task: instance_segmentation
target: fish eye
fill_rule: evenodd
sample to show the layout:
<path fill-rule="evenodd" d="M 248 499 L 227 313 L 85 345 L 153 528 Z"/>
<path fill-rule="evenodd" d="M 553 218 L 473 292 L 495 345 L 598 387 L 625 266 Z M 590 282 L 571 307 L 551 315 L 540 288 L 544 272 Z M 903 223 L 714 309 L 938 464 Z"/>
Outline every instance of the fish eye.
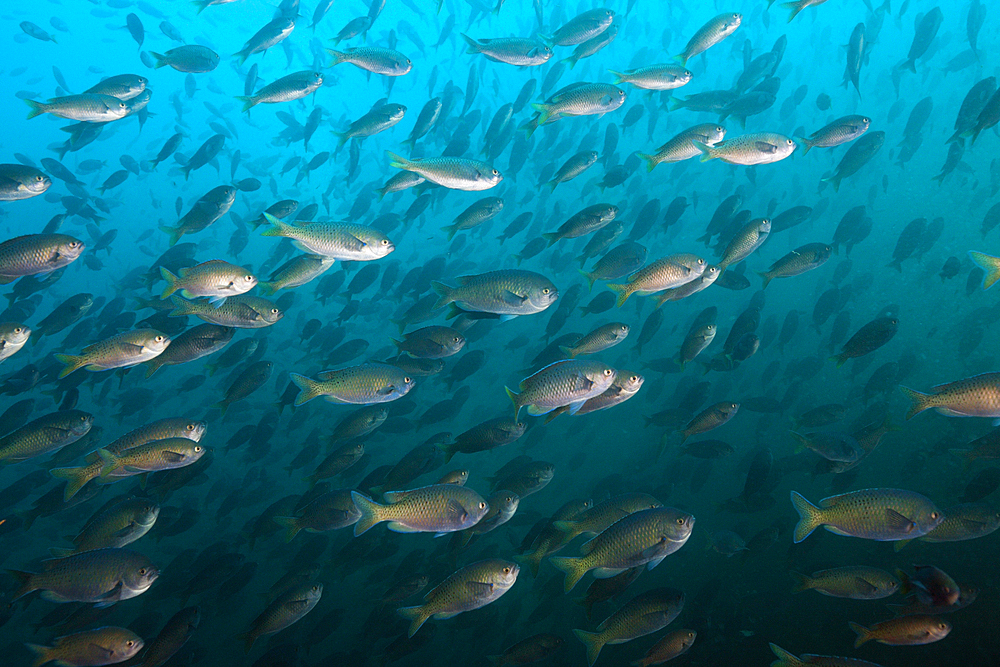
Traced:
<path fill-rule="evenodd" d="M 481 509 L 485 509 L 486 505 L 485 502 L 480 502 L 479 504 L 479 508 Z"/>
<path fill-rule="evenodd" d="M 389 243 L 388 239 L 384 239 L 380 242 L 383 246 L 387 246 Z"/>
<path fill-rule="evenodd" d="M 147 569 L 143 567 L 138 570 L 138 572 L 140 575 L 144 575 L 147 573 Z"/>
<path fill-rule="evenodd" d="M 404 382 L 404 384 L 408 384 L 413 381 L 412 380 L 409 376 L 404 376 L 403 380 Z"/>
<path fill-rule="evenodd" d="M 548 288 L 543 288 L 542 291 L 543 294 L 548 294 L 550 293 L 550 289 Z"/>
<path fill-rule="evenodd" d="M 787 139 L 786 142 L 789 145 L 794 145 L 794 143 L 791 139 Z"/>
<path fill-rule="evenodd" d="M 499 174 L 498 170 L 494 168 L 492 171 L 492 172 L 494 176 L 499 175 Z"/>
<path fill-rule="evenodd" d="M 131 647 L 134 645 L 134 641 L 133 640 L 129 640 L 125 642 L 127 647 Z"/>
<path fill-rule="evenodd" d="M 164 339 L 164 337 L 162 336 L 157 336 L 153 339 L 157 342 L 162 342 Z"/>
<path fill-rule="evenodd" d="M 639 380 L 639 376 L 637 375 L 634 375 L 630 376 L 630 381 L 632 382 L 636 382 Z"/>
<path fill-rule="evenodd" d="M 609 376 L 613 373 L 612 369 L 605 369 L 603 373 L 604 373 L 605 376 Z"/>
<path fill-rule="evenodd" d="M 937 519 L 939 515 L 939 513 L 935 511 L 930 514 L 930 518 L 933 519 Z"/>
<path fill-rule="evenodd" d="M 461 337 L 457 336 L 456 335 L 453 339 L 454 342 L 457 343 L 461 341 Z"/>
<path fill-rule="evenodd" d="M 186 425 L 186 430 L 191 431 L 193 431 L 195 428 L 195 424 L 190 423 Z"/>
<path fill-rule="evenodd" d="M 20 333 L 24 330 L 23 329 L 22 327 L 15 327 L 14 332 L 15 333 L 19 334 Z"/>
<path fill-rule="evenodd" d="M 681 517 L 680 517 L 676 519 L 676 523 L 679 525 L 684 525 L 685 521 L 685 519 Z"/>
<path fill-rule="evenodd" d="M 35 177 L 36 182 L 41 182 L 43 181 L 43 177 L 39 175 Z"/>
<path fill-rule="evenodd" d="M 947 628 L 947 623 L 946 623 L 943 622 L 938 624 L 938 627 L 943 630 Z"/>
<path fill-rule="evenodd" d="M 313 586 L 311 590 L 314 592 L 317 592 L 319 590 L 318 586 Z"/>
<path fill-rule="evenodd" d="M 243 278 L 247 281 L 251 281 L 255 278 L 251 275 L 247 275 Z"/>
<path fill-rule="evenodd" d="M 511 570 L 511 568 L 509 567 L 504 567 L 503 569 L 503 573 L 505 574 L 509 574 Z"/>
<path fill-rule="evenodd" d="M 280 311 L 276 308 L 272 308 L 271 311 L 272 314 L 278 314 Z"/>
<path fill-rule="evenodd" d="M 870 123 L 870 119 L 867 117 L 863 117 L 862 120 L 865 123 Z"/>

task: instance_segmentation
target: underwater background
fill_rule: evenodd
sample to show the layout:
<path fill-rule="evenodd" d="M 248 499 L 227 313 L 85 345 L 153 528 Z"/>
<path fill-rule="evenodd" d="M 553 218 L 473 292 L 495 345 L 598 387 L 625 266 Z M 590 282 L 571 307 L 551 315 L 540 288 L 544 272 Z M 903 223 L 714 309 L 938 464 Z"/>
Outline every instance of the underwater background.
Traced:
<path fill-rule="evenodd" d="M 986 289 L 1000 260 L 1000 164 L 997 9 L 988 2 L 804 2 L 800 12 L 773 2 L 614 2 L 373 0 L 291 1 L 46 0 L 0 6 L 6 39 L 0 46 L 0 243 L 28 234 L 47 249 L 59 233 L 86 245 L 76 258 L 38 262 L 10 243 L 0 245 L 0 339 L 0 408 L 0 567 L 23 573 L 0 577 L 2 664 L 232 665 L 459 665 L 588 663 L 586 636 L 617 611 L 622 622 L 596 659 L 602 665 L 634 663 L 669 632 L 694 630 L 694 644 L 662 653 L 678 665 L 771 665 L 777 650 L 910 667 L 1000 664 L 998 538 L 1000 381 L 986 375 L 951 413 L 912 413 L 907 393 L 996 371 L 998 291 Z M 580 557 L 582 544 L 638 510 L 635 493 L 688 518 L 693 529 L 664 554 L 666 538 L 611 535 L 609 550 L 633 555 L 582 578 L 571 590 L 538 535 L 555 542 L 585 507 L 611 507 L 556 556 Z M 911 491 L 939 515 L 926 526 L 889 491 L 841 518 L 849 535 L 861 515 L 879 524 L 866 538 L 820 530 L 797 542 L 793 491 L 811 501 L 867 489 Z M 128 433 L 167 418 L 202 433 L 197 448 L 122 464 L 107 448 Z M 159 332 L 173 344 L 204 323 L 220 326 L 204 356 L 155 364 L 155 352 L 83 349 L 127 332 Z M 488 558 L 509 569 L 506 581 L 458 581 L 459 616 L 429 620 L 413 634 L 406 612 L 446 578 Z M 215 259 L 254 277 L 252 291 L 163 294 L 168 278 Z M 155 567 L 152 585 L 126 597 L 111 550 L 67 566 L 52 560 L 81 545 L 137 553 Z M 795 574 L 862 566 L 879 569 L 895 592 L 876 597 L 852 569 L 839 594 L 804 590 Z M 407 496 L 390 492 L 433 486 L 398 524 L 355 530 L 365 498 L 389 507 Z M 850 622 L 870 628 L 912 612 L 947 632 L 930 642 L 923 626 L 857 647 Z M 63 643 L 62 653 L 27 648 L 100 628 L 126 628 L 143 643 L 82 654 L 113 637 Z M 637 268 L 663 260 L 668 279 L 623 300 L 608 285 L 635 284 Z M 338 369 L 361 369 L 321 400 L 305 401 L 304 380 Z M 975 503 L 960 540 L 923 540 L 956 506 Z M 514 512 L 475 535 L 479 499 L 494 510 L 513 491 Z M 119 98 L 85 91 L 117 75 L 129 75 L 130 99 Z M 671 590 L 673 607 L 641 613 L 635 596 Z M 66 469 L 96 464 L 90 481 L 68 498 Z M 726 141 L 696 143 L 685 131 L 700 124 L 724 128 Z M 532 273 L 504 274 L 456 295 L 460 277 L 512 270 Z M 206 46 L 216 57 L 203 64 L 170 50 Z M 943 602 L 917 566 L 957 589 Z M 98 587 L 99 591 L 54 602 L 43 591 Z M 39 583 L 38 574 L 63 565 L 70 581 Z M 276 93 L 264 87 L 298 71 L 321 75 L 289 82 Z M 861 132 L 841 138 L 844 117 L 865 119 Z M 657 299 L 706 275 L 701 291 Z M 681 135 L 662 165 L 646 157 Z M 23 99 L 56 104 L 37 118 Z M 516 415 L 504 387 L 528 397 Z M 63 374 L 72 354 L 92 365 Z M 631 84 L 638 69 L 670 64 Z M 454 500 L 445 481 L 473 491 Z M 299 257 L 314 273 L 290 276 Z M 827 143 L 804 150 L 829 125 Z M 17 349 L 17 326 L 33 332 Z"/>

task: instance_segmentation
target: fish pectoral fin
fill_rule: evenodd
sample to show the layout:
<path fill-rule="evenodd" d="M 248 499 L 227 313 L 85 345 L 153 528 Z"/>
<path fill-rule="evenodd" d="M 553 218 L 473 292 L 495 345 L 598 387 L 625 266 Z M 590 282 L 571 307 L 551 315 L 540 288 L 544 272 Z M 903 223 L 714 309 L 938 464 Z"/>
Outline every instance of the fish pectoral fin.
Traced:
<path fill-rule="evenodd" d="M 468 513 L 460 503 L 455 500 L 449 500 L 446 504 L 444 514 L 449 522 L 454 521 L 458 522 L 462 521 L 468 517 Z"/>
<path fill-rule="evenodd" d="M 975 534 L 983 532 L 987 529 L 988 525 L 984 522 L 966 518 L 959 519 L 959 522 L 966 531 Z"/>
<path fill-rule="evenodd" d="M 368 245 L 361 239 L 355 236 L 350 235 L 347 245 L 352 250 L 359 251 Z"/>
<path fill-rule="evenodd" d="M 533 404 L 527 407 L 528 415 L 537 416 L 547 414 L 556 408 L 552 407 L 543 407 Z"/>
<path fill-rule="evenodd" d="M 287 602 L 284 606 L 287 610 L 295 614 L 301 613 L 307 609 L 310 603 L 310 601 L 306 599 L 296 600 Z"/>
<path fill-rule="evenodd" d="M 184 454 L 168 450 L 164 450 L 162 455 L 165 460 L 170 463 L 180 463 L 186 458 Z"/>
<path fill-rule="evenodd" d="M 582 401 L 577 401 L 569 404 L 569 415 L 575 415 L 586 402 L 586 400 L 580 400 Z"/>
<path fill-rule="evenodd" d="M 878 588 L 874 585 L 860 577 L 856 577 L 855 581 L 858 591 L 863 593 L 866 595 L 873 595 L 878 592 Z"/>
<path fill-rule="evenodd" d="M 88 655 L 101 656 L 105 659 L 112 660 L 115 656 L 115 651 L 91 642 L 87 651 Z"/>
<path fill-rule="evenodd" d="M 380 389 L 376 392 L 379 395 L 385 396 L 393 394 L 396 390 L 395 385 L 390 384 Z"/>
<path fill-rule="evenodd" d="M 137 524 L 135 521 L 131 521 L 128 525 L 112 534 L 117 538 L 127 537 L 128 536 L 135 531 Z"/>
<path fill-rule="evenodd" d="M 841 536 L 852 536 L 851 534 L 835 526 L 829 525 L 828 524 L 823 526 L 827 531 Z"/>
<path fill-rule="evenodd" d="M 480 597 L 490 595 L 494 590 L 494 584 L 490 583 L 473 581 L 466 583 L 466 586 L 475 597 Z"/>
<path fill-rule="evenodd" d="M 99 596 L 98 600 L 99 600 L 95 607 L 102 608 L 112 605 L 120 600 L 123 589 L 123 584 L 120 580 L 113 588 L 103 595 Z"/>
<path fill-rule="evenodd" d="M 768 142 L 760 141 L 755 141 L 755 148 L 759 151 L 763 153 L 773 154 L 777 152 L 777 146 Z"/>
<path fill-rule="evenodd" d="M 520 306 L 526 301 L 527 297 L 519 295 L 509 290 L 504 290 L 501 294 L 501 299 L 507 304 L 515 306 Z"/>
<path fill-rule="evenodd" d="M 916 524 L 910 519 L 892 509 L 887 508 L 885 511 L 887 526 L 895 530 L 901 530 L 908 533 L 916 528 Z"/>
<path fill-rule="evenodd" d="M 589 391 L 594 385 L 593 381 L 585 375 L 581 374 L 577 374 L 574 378 L 574 390 L 583 391 Z"/>

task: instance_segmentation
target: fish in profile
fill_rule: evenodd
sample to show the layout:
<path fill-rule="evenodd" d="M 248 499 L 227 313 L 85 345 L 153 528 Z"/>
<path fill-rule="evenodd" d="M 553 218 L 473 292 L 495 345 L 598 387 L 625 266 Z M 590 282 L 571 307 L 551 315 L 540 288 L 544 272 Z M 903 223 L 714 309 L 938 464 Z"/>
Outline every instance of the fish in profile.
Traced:
<path fill-rule="evenodd" d="M 395 251 L 395 245 L 382 233 L 370 227 L 349 223 L 331 223 L 315 222 L 304 225 L 291 225 L 265 212 L 264 216 L 271 225 L 262 235 L 273 237 L 283 237 L 291 239 L 296 247 L 305 252 L 342 261 L 369 261 L 382 258 Z"/>
<path fill-rule="evenodd" d="M 93 425 L 94 417 L 88 413 L 76 409 L 57 411 L 43 416 L 25 424 L 0 438 L 0 465 L 17 463 L 58 450 L 81 439 L 89 433 Z"/>
<path fill-rule="evenodd" d="M 533 39 L 512 37 L 504 38 L 482 38 L 474 39 L 464 34 L 460 34 L 467 44 L 466 54 L 481 54 L 491 61 L 522 67 L 533 67 L 545 64 L 553 55 L 552 49 L 548 46 Z"/>
<path fill-rule="evenodd" d="M 763 279 L 762 289 L 766 288 L 771 281 L 776 278 L 785 278 L 800 275 L 823 265 L 828 261 L 833 251 L 831 245 L 820 243 L 810 243 L 797 248 L 773 263 L 766 272 L 757 272 Z"/>
<path fill-rule="evenodd" d="M 821 180 L 832 184 L 837 193 L 843 179 L 856 173 L 878 153 L 884 143 L 885 137 L 885 131 L 875 131 L 866 134 L 851 145 L 838 164 L 833 175 L 825 177 Z"/>
<path fill-rule="evenodd" d="M 168 66 L 178 71 L 188 73 L 207 73 L 216 69 L 220 60 L 219 55 L 207 47 L 200 45 L 184 45 L 167 51 L 162 54 L 155 52 L 149 52 L 155 60 L 153 67 L 157 69 Z"/>
<path fill-rule="evenodd" d="M 924 393 L 902 386 L 901 390 L 910 400 L 912 404 L 906 416 L 907 420 L 928 409 L 934 409 L 942 415 L 957 417 L 975 417 L 1000 418 L 1000 373 L 989 372 L 960 380 L 935 386 L 930 393 Z"/>
<path fill-rule="evenodd" d="M 475 610 L 494 602 L 502 596 L 515 584 L 520 568 L 515 563 L 499 559 L 487 559 L 473 563 L 458 570 L 444 580 L 425 595 L 423 605 L 399 608 L 398 614 L 411 622 L 407 636 L 411 638 L 430 617 L 440 620 L 451 618 L 463 612 Z"/>
<path fill-rule="evenodd" d="M 401 369 L 393 365 L 374 362 L 339 370 L 323 371 L 314 379 L 295 373 L 290 373 L 290 379 L 301 390 L 295 401 L 295 405 L 299 406 L 322 395 L 328 402 L 364 405 L 394 401 L 407 394 L 414 387 L 415 381 Z"/>
<path fill-rule="evenodd" d="M 859 115 L 849 115 L 835 120 L 811 134 L 806 138 L 800 138 L 799 142 L 804 146 L 803 155 L 807 154 L 813 147 L 835 147 L 854 140 L 866 133 L 872 120 L 868 117 Z"/>
<path fill-rule="evenodd" d="M 324 584 L 308 582 L 291 588 L 280 595 L 272 602 L 251 622 L 250 629 L 238 637 L 243 642 L 245 652 L 249 653 L 256 640 L 262 636 L 277 633 L 296 623 L 315 608 L 322 596 Z"/>
<path fill-rule="evenodd" d="M 922 495 L 911 491 L 888 488 L 874 488 L 850 492 L 823 499 L 817 507 L 795 491 L 791 491 L 791 501 L 800 518 L 794 532 L 794 543 L 803 542 L 816 528 L 823 527 L 835 534 L 879 541 L 891 541 L 916 538 L 927 534 L 943 521 L 944 515 L 930 500 Z"/>
<path fill-rule="evenodd" d="M 658 148 L 655 153 L 651 154 L 638 153 L 638 157 L 646 161 L 647 172 L 651 172 L 658 164 L 680 162 L 698 156 L 701 152 L 694 142 L 698 141 L 707 146 L 712 147 L 725 139 L 726 129 L 720 125 L 708 123 L 693 126 L 682 131 Z"/>
<path fill-rule="evenodd" d="M 210 303 L 222 305 L 227 297 L 246 293 L 258 284 L 257 277 L 245 269 L 222 260 L 211 260 L 189 268 L 179 269 L 179 275 L 175 275 L 164 267 L 160 266 L 160 272 L 166 283 L 160 299 L 165 299 L 178 290 L 185 299 L 207 297 Z"/>
<path fill-rule="evenodd" d="M 338 51 L 327 48 L 327 52 L 332 58 L 330 68 L 343 63 L 348 63 L 368 72 L 391 77 L 403 76 L 412 70 L 412 61 L 403 54 L 393 49 L 378 47 L 357 47 Z"/>
<path fill-rule="evenodd" d="M 128 113 L 128 108 L 124 101 L 110 95 L 86 93 L 82 94 L 52 98 L 46 103 L 30 100 L 25 100 L 31 109 L 27 119 L 31 119 L 46 113 L 68 120 L 91 123 L 105 123 L 123 118 Z"/>
<path fill-rule="evenodd" d="M 28 327 L 20 323 L 10 322 L 0 323 L 0 362 L 2 362 L 10 357 L 23 348 L 31 336 L 32 330 Z"/>
<path fill-rule="evenodd" d="M 705 51 L 723 40 L 734 32 L 741 25 L 742 15 L 738 13 L 723 13 L 711 19 L 695 32 L 682 51 L 675 58 L 682 66 L 686 66 L 689 59 Z"/>
<path fill-rule="evenodd" d="M 945 519 L 931 531 L 917 539 L 924 542 L 954 542 L 980 538 L 991 534 L 1000 528 L 1000 512 L 990 504 L 979 502 L 970 502 L 949 507 L 945 512 Z M 894 543 L 894 547 L 897 552 L 908 544 L 911 540 L 901 540 Z"/>
<path fill-rule="evenodd" d="M 121 368 L 127 368 L 151 360 L 163 352 L 171 343 L 170 337 L 154 329 L 136 329 L 118 334 L 85 347 L 79 355 L 56 354 L 55 358 L 64 365 L 58 376 L 62 379 L 82 367 L 92 372 Z"/>
<path fill-rule="evenodd" d="M 688 253 L 677 253 L 651 262 L 630 275 L 624 284 L 609 284 L 608 288 L 617 294 L 616 307 L 622 307 L 632 294 L 647 295 L 682 286 L 695 280 L 705 272 L 707 265 L 704 259 Z"/>
<path fill-rule="evenodd" d="M 615 84 L 628 83 L 640 89 L 659 91 L 676 89 L 687 84 L 693 76 L 691 72 L 683 67 L 670 64 L 659 64 L 620 72 L 612 70 L 608 70 L 616 79 Z"/>
<path fill-rule="evenodd" d="M 865 325 L 854 334 L 844 345 L 841 352 L 831 358 L 840 367 L 850 359 L 866 355 L 878 349 L 890 341 L 896 334 L 899 322 L 897 317 L 879 317 Z"/>
<path fill-rule="evenodd" d="M 545 414 L 563 406 L 570 406 L 570 414 L 575 413 L 588 399 L 598 396 L 608 388 L 617 376 L 615 370 L 600 362 L 571 359 L 559 361 L 549 365 L 521 381 L 518 386 L 519 394 L 506 387 L 507 393 L 514 405 L 516 420 L 521 408 L 527 406 L 529 414 L 535 416 Z"/>
<path fill-rule="evenodd" d="M 483 191 L 497 186 L 504 178 L 499 170 L 487 163 L 474 159 L 458 157 L 435 157 L 408 159 L 387 151 L 390 162 L 390 166 L 414 173 L 435 184 L 450 189 L 468 191 Z"/>
<path fill-rule="evenodd" d="M 645 653 L 641 659 L 630 663 L 632 667 L 649 667 L 669 661 L 685 653 L 693 646 L 698 633 L 692 629 L 679 629 L 665 635 Z"/>
<path fill-rule="evenodd" d="M 612 25 L 615 15 L 614 11 L 604 8 L 596 8 L 578 14 L 554 31 L 551 35 L 542 37 L 552 46 L 573 46 L 581 44 L 600 35 Z"/>
<path fill-rule="evenodd" d="M 78 535 L 72 538 L 74 549 L 52 549 L 53 556 L 62 557 L 98 549 L 123 547 L 134 542 L 149 532 L 157 520 L 161 507 L 150 499 L 125 497 L 92 517 Z"/>
<path fill-rule="evenodd" d="M 407 491 L 390 491 L 383 494 L 386 504 L 380 504 L 357 492 L 352 492 L 352 498 L 361 515 L 355 526 L 354 532 L 356 536 L 364 533 L 379 523 L 388 521 L 390 530 L 401 533 L 430 532 L 438 534 L 464 530 L 477 524 L 490 508 L 484 498 L 472 489 L 450 484 L 436 484 Z"/>
<path fill-rule="evenodd" d="M 865 600 L 881 599 L 895 594 L 900 588 L 900 580 L 891 573 L 877 568 L 865 566 L 846 566 L 815 572 L 810 576 L 791 571 L 791 575 L 794 580 L 793 593 L 797 593 L 812 590 L 831 597 Z"/>
<path fill-rule="evenodd" d="M 160 632 L 148 645 L 144 653 L 140 667 L 161 667 L 183 647 L 200 624 L 201 614 L 197 606 L 183 608 L 172 616 L 163 627 Z"/>
<path fill-rule="evenodd" d="M 691 534 L 695 520 L 693 516 L 677 509 L 660 507 L 640 510 L 622 517 L 580 548 L 583 554 L 579 557 L 554 557 L 550 559 L 551 564 L 566 574 L 564 590 L 569 593 L 587 572 L 594 570 L 596 578 L 610 578 L 630 568 L 646 565 L 649 570 L 657 566 L 664 558 L 680 549 L 687 541 Z"/>
<path fill-rule="evenodd" d="M 55 638 L 53 646 L 44 646 L 30 643 L 25 645 L 37 656 L 33 664 L 37 667 L 52 662 L 61 665 L 83 666 L 96 665 L 109 665 L 124 662 L 136 656 L 144 647 L 143 639 L 128 629 L 117 627 L 102 627 Z"/>
<path fill-rule="evenodd" d="M 575 628 L 574 633 L 586 647 L 588 666 L 593 666 L 605 645 L 625 643 L 632 640 L 658 631 L 670 624 L 683 610 L 685 599 L 684 593 L 675 589 L 657 588 L 638 595 L 627 602 L 599 625 L 596 632 L 589 632 Z"/>
<path fill-rule="evenodd" d="M 494 667 L 504 667 L 508 665 L 522 665 L 540 661 L 559 651 L 564 644 L 563 638 L 553 634 L 541 633 L 523 639 L 508 647 L 500 655 L 488 655 L 487 658 Z"/>
<path fill-rule="evenodd" d="M 931 615 L 907 615 L 874 624 L 870 627 L 866 627 L 854 622 L 849 623 L 850 627 L 857 635 L 854 645 L 855 649 L 869 641 L 873 641 L 892 646 L 912 646 L 929 644 L 944 639 L 951 631 L 952 625 L 939 617 Z"/>
<path fill-rule="evenodd" d="M 508 320 L 514 317 L 542 312 L 558 299 L 559 293 L 554 284 L 544 276 L 534 272 L 517 269 L 509 269 L 474 275 L 462 276 L 457 279 L 459 287 L 452 287 L 432 280 L 431 286 L 440 298 L 434 306 L 436 310 L 454 303 L 460 311 L 498 314 L 501 320 Z"/>
<path fill-rule="evenodd" d="M 174 307 L 169 314 L 170 318 L 193 315 L 206 322 L 225 327 L 254 329 L 272 326 L 284 316 L 284 312 L 269 300 L 254 296 L 244 294 L 226 298 L 225 303 L 213 304 L 203 301 L 187 301 L 174 294 L 169 298 Z"/>
<path fill-rule="evenodd" d="M 315 92 L 323 84 L 323 77 L 320 73 L 307 70 L 284 76 L 266 85 L 253 95 L 239 96 L 235 98 L 244 103 L 242 111 L 247 112 L 257 104 L 273 104 L 301 99 Z"/>
<path fill-rule="evenodd" d="M 765 132 L 744 135 L 731 139 L 725 139 L 710 146 L 698 140 L 693 140 L 694 147 L 702 153 L 701 162 L 718 159 L 729 164 L 749 166 L 775 163 L 790 157 L 797 147 L 793 140 L 781 134 Z"/>
<path fill-rule="evenodd" d="M 46 276 L 78 259 L 86 248 L 85 244 L 74 237 L 62 234 L 48 234 L 42 233 L 19 236 L 0 243 L 0 284 L 8 284 L 22 277 L 39 275 Z"/>
<path fill-rule="evenodd" d="M 14 594 L 10 601 L 14 601 L 34 591 L 41 591 L 42 598 L 52 602 L 82 602 L 91 603 L 100 608 L 110 606 L 122 600 L 133 598 L 147 591 L 161 573 L 147 557 L 129 550 L 120 548 L 107 548 L 77 554 L 53 561 L 40 573 L 9 571 L 21 581 L 21 586 Z"/>

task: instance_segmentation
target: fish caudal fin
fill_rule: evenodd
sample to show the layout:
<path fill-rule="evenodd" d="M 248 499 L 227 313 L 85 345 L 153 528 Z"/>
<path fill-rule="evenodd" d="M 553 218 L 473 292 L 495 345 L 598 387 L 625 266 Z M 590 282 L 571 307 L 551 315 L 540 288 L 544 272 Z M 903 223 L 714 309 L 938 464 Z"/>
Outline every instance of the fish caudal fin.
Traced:
<path fill-rule="evenodd" d="M 900 390 L 911 402 L 911 406 L 904 419 L 909 420 L 916 415 L 923 411 L 933 407 L 934 395 L 922 393 L 904 386 L 900 386 Z"/>
<path fill-rule="evenodd" d="M 588 665 L 592 667 L 596 661 L 606 642 L 602 633 L 597 633 L 589 632 L 579 629 L 574 629 L 573 632 L 581 642 L 585 645 L 587 654 Z"/>
<path fill-rule="evenodd" d="M 519 394 L 507 387 L 504 388 L 508 396 L 511 400 L 514 406 L 515 412 L 514 419 L 516 420 L 522 405 L 519 400 Z"/>
<path fill-rule="evenodd" d="M 976 251 L 969 251 L 969 256 L 973 262 L 985 271 L 982 287 L 985 291 L 1000 279 L 1000 258 Z"/>
<path fill-rule="evenodd" d="M 709 161 L 718 157 L 717 155 L 713 153 L 713 148 L 702 142 L 695 140 L 691 142 L 702 154 L 700 160 L 702 162 Z"/>
<path fill-rule="evenodd" d="M 631 295 L 632 291 L 627 284 L 608 284 L 607 287 L 617 294 L 616 307 L 621 308 Z"/>
<path fill-rule="evenodd" d="M 35 658 L 32 664 L 32 667 L 38 667 L 58 658 L 52 655 L 52 649 L 49 647 L 29 643 L 25 643 L 25 647 L 32 651 L 35 654 Z"/>
<path fill-rule="evenodd" d="M 801 659 L 772 643 L 769 644 L 769 645 L 773 653 L 778 659 L 777 661 L 771 663 L 771 667 L 804 667 L 807 663 L 803 662 Z"/>
<path fill-rule="evenodd" d="M 384 520 L 381 516 L 381 510 L 383 506 L 356 491 L 352 491 L 351 495 L 354 503 L 361 515 L 354 528 L 354 535 L 359 536 Z"/>
<path fill-rule="evenodd" d="M 453 291 L 451 287 L 437 281 L 431 281 L 431 287 L 436 294 L 440 297 L 434 307 L 434 310 L 445 307 L 456 299 L 452 296 Z"/>
<path fill-rule="evenodd" d="M 66 366 L 58 374 L 59 379 L 64 378 L 75 371 L 85 366 L 88 362 L 84 356 L 58 353 L 54 355 L 55 359 Z"/>
<path fill-rule="evenodd" d="M 854 644 L 854 649 L 859 647 L 871 639 L 871 631 L 867 628 L 855 622 L 849 622 L 850 627 L 857 635 Z"/>
<path fill-rule="evenodd" d="M 287 232 L 292 226 L 280 220 L 269 213 L 264 212 L 263 215 L 267 222 L 271 224 L 271 226 L 262 232 L 262 236 L 287 236 Z"/>
<path fill-rule="evenodd" d="M 295 400 L 293 405 L 297 407 L 324 394 L 323 393 L 321 383 L 299 374 L 293 373 L 289 374 L 290 379 L 300 390 Z"/>
<path fill-rule="evenodd" d="M 567 593 L 572 590 L 587 571 L 582 558 L 572 557 L 552 557 L 549 562 L 554 566 L 565 573 L 564 591 Z"/>
<path fill-rule="evenodd" d="M 812 580 L 809 576 L 793 571 L 789 572 L 794 581 L 792 593 L 799 593 L 808 590 L 812 588 L 811 584 Z"/>
<path fill-rule="evenodd" d="M 64 501 L 67 502 L 71 499 L 89 482 L 92 477 L 87 467 L 66 467 L 64 468 L 55 468 L 50 470 L 50 474 L 57 479 L 64 479 L 68 481 L 64 492 Z"/>
<path fill-rule="evenodd" d="M 33 100 L 25 100 L 26 104 L 31 108 L 26 119 L 31 119 L 48 112 L 48 106 L 44 103 Z"/>
<path fill-rule="evenodd" d="M 163 291 L 161 295 L 161 299 L 167 299 L 172 294 L 179 289 L 178 282 L 180 278 L 165 268 L 161 266 L 160 269 L 160 273 L 166 283 Z"/>
<path fill-rule="evenodd" d="M 806 539 L 815 529 L 823 525 L 822 514 L 822 510 L 811 503 L 799 493 L 791 491 L 791 501 L 795 510 L 799 515 L 800 519 L 795 528 L 794 533 L 794 542 L 799 543 Z"/>
<path fill-rule="evenodd" d="M 430 617 L 430 614 L 425 610 L 423 606 L 414 606 L 412 607 L 404 607 L 397 610 L 397 613 L 404 618 L 411 621 L 408 631 L 408 637 L 412 637 Z"/>
<path fill-rule="evenodd" d="M 302 528 L 297 517 L 278 516 L 274 518 L 275 523 L 285 528 L 285 542 L 288 543 L 292 541 Z"/>

